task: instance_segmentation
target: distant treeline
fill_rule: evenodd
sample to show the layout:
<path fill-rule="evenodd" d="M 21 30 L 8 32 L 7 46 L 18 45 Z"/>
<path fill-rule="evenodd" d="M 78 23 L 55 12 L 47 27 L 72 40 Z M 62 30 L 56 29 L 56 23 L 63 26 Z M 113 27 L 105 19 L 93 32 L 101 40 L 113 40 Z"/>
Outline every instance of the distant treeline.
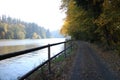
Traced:
<path fill-rule="evenodd" d="M 22 21 L 19 19 L 14 19 L 10 17 L 5 17 L 7 16 L 3 15 L 1 16 L 0 17 L 0 39 L 35 39 L 46 38 L 50 38 L 51 36 L 50 31 L 45 29 L 45 28 L 42 27 L 37 25 L 38 24 L 33 23 L 29 23 Z"/>

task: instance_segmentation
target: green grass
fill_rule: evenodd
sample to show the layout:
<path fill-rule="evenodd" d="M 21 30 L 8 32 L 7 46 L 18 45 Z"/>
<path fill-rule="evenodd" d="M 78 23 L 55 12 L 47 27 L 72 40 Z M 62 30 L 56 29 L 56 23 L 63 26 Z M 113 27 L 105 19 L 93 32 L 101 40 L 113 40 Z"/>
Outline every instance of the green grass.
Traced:
<path fill-rule="evenodd" d="M 65 53 L 63 53 L 57 57 L 52 61 L 54 62 L 59 62 L 64 60 L 65 58 Z M 72 52 L 71 48 L 67 50 L 66 53 L 66 57 L 67 57 L 72 54 Z"/>
<path fill-rule="evenodd" d="M 53 62 L 56 62 L 54 63 L 58 62 L 63 61 L 65 57 L 63 53 L 62 55 L 59 56 L 54 59 Z"/>

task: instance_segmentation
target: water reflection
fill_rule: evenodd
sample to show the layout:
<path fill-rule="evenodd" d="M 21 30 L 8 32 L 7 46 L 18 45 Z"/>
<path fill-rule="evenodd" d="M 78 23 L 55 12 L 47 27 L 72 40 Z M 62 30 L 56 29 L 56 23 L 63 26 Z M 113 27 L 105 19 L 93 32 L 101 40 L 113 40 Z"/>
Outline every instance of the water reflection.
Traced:
<path fill-rule="evenodd" d="M 18 51 L 24 50 L 36 47 L 39 45 L 17 45 L 15 46 L 0 46 L 0 54 L 5 54 Z"/>

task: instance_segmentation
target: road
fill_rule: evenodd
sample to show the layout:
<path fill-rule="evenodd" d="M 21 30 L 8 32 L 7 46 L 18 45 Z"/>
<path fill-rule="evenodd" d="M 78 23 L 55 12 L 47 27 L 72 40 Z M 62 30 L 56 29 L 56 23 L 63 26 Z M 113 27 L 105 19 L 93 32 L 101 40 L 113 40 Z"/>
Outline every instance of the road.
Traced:
<path fill-rule="evenodd" d="M 90 47 L 89 43 L 84 42 L 80 41 L 78 41 L 77 44 L 78 45 L 77 52 L 74 63 L 73 64 L 72 73 L 71 71 L 71 76 L 70 80 L 120 80 L 120 79 L 119 79 L 114 75 L 115 74 L 111 72 L 107 66 L 108 65 L 104 63 L 96 53 L 95 50 Z"/>

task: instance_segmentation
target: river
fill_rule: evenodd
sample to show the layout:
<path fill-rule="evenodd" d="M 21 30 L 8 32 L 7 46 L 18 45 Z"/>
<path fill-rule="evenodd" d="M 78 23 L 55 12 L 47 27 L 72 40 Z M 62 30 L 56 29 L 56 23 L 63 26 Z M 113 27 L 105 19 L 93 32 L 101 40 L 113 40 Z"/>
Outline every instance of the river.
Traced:
<path fill-rule="evenodd" d="M 32 69 L 36 67 L 43 62 L 48 59 L 48 51 L 47 53 L 48 49 L 46 48 L 38 51 L 33 52 L 23 55 L 8 59 L 2 60 L 0 62 L 0 80 L 18 80 L 18 78 L 22 76 L 26 73 Z M 61 42 L 66 40 L 63 38 L 55 38 L 57 39 L 53 38 L 55 39 L 42 39 L 32 40 L 28 39 L 24 40 L 0 40 L 0 55 L 5 54 L 9 54 L 7 53 L 19 51 L 32 48 L 45 45 L 55 43 Z M 59 52 L 63 50 L 64 46 L 65 45 L 61 44 L 56 46 L 51 47 L 51 57 L 58 53 Z"/>

